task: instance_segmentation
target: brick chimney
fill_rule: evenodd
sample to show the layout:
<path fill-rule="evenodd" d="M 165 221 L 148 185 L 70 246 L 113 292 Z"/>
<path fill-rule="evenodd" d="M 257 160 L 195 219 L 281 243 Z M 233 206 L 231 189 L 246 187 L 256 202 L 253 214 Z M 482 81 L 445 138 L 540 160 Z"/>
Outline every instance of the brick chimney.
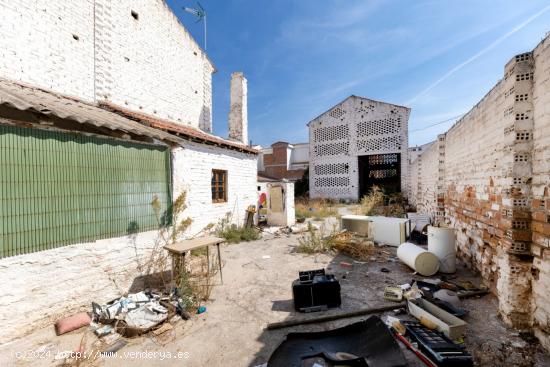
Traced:
<path fill-rule="evenodd" d="M 229 126 L 229 139 L 240 142 L 246 145 L 248 144 L 248 129 L 247 106 L 247 81 L 242 72 L 235 72 L 231 74 L 230 97 Z"/>

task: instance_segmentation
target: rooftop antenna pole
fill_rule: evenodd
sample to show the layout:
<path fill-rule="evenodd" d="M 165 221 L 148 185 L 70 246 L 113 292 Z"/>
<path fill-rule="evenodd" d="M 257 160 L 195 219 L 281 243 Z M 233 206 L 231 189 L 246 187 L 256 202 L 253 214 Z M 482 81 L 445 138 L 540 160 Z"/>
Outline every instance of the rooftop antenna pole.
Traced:
<path fill-rule="evenodd" d="M 197 23 L 201 21 L 202 20 L 203 21 L 204 29 L 204 49 L 206 52 L 207 46 L 207 25 L 206 16 L 207 16 L 206 12 L 202 6 L 198 1 L 197 4 L 198 8 L 197 9 L 186 7 L 183 8 L 184 10 L 185 11 L 196 16 L 197 18 Z"/>

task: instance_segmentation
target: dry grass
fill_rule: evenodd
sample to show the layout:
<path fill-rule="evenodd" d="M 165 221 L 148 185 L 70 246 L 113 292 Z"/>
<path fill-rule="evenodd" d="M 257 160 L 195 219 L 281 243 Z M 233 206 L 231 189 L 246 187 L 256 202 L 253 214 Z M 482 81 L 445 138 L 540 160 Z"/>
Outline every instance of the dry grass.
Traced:
<path fill-rule="evenodd" d="M 310 254 L 317 253 L 333 253 L 340 252 L 360 261 L 370 261 L 373 257 L 377 257 L 384 251 L 375 246 L 373 242 L 365 238 L 346 231 L 338 231 L 335 226 L 328 235 L 323 236 L 324 230 L 323 226 L 318 232 L 310 223 L 307 230 L 298 240 L 299 244 L 297 248 L 298 252 Z"/>
<path fill-rule="evenodd" d="M 401 194 L 386 195 L 379 187 L 373 185 L 371 192 L 367 195 L 361 198 L 360 204 L 357 210 L 357 214 L 362 215 L 376 215 L 392 217 L 403 217 L 406 213 L 403 198 Z"/>
<path fill-rule="evenodd" d="M 295 213 L 297 218 L 313 218 L 317 220 L 338 215 L 337 205 L 334 201 L 325 199 L 314 199 L 298 198 L 295 202 Z"/>

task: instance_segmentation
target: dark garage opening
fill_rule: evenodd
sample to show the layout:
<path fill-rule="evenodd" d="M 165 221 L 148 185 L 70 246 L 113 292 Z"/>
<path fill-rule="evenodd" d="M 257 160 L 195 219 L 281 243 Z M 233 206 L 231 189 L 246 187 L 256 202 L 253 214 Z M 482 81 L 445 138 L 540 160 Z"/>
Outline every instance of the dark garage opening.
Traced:
<path fill-rule="evenodd" d="M 359 176 L 359 197 L 361 198 L 371 192 L 373 184 L 378 186 L 387 194 L 397 193 L 401 191 L 401 166 L 400 164 L 401 158 L 399 153 L 393 153 L 389 154 L 383 154 L 358 156 Z"/>

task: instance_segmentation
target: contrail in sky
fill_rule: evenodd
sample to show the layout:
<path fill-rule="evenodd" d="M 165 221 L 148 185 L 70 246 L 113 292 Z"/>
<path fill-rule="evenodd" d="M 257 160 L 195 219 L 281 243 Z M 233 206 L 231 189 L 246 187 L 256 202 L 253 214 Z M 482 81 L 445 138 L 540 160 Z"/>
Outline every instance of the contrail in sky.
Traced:
<path fill-rule="evenodd" d="M 477 59 L 495 47 L 514 34 L 539 17 L 550 9 L 550 4 L 541 10 L 530 17 L 521 23 L 505 34 L 501 36 L 494 41 L 485 48 L 480 51 L 465 61 L 458 65 L 453 68 L 418 94 L 409 100 L 406 104 L 411 104 L 420 97 L 424 95 L 445 80 L 464 67 Z"/>

